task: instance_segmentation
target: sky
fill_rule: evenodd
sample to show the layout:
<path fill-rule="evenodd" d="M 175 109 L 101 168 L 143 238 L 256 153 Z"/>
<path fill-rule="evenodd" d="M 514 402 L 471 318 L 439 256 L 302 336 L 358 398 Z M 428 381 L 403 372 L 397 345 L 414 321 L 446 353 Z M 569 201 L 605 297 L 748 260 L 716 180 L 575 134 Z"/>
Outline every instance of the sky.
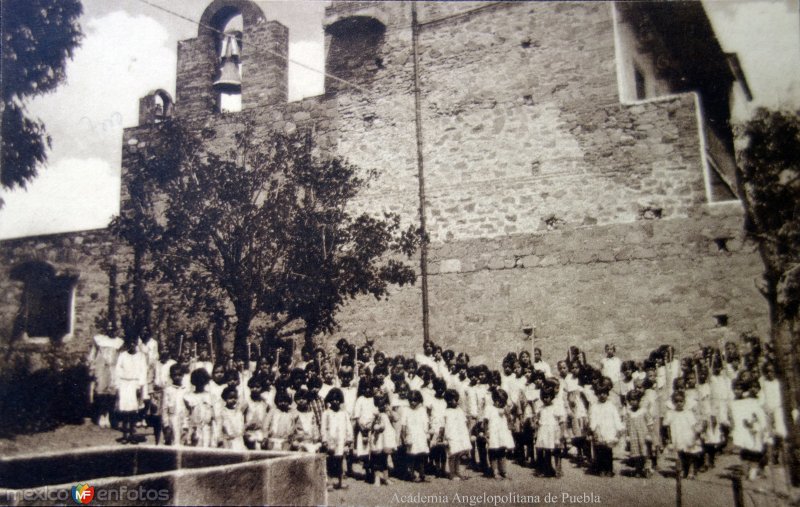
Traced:
<path fill-rule="evenodd" d="M 67 66 L 67 81 L 54 92 L 26 104 L 30 113 L 44 121 L 53 142 L 47 165 L 26 190 L 0 191 L 6 206 L 0 210 L 0 239 L 101 228 L 119 211 L 121 145 L 122 129 L 138 124 L 138 99 L 154 89 L 163 88 L 174 96 L 177 42 L 197 36 L 196 24 L 153 7 L 147 3 L 163 6 L 190 20 L 199 20 L 209 0 L 83 0 L 84 14 L 80 21 L 86 37 Z M 800 100 L 800 0 L 706 0 L 704 4 L 724 51 L 737 52 L 755 99 L 751 104 L 734 104 L 734 119 L 745 120 L 756 106 L 799 109 Z M 319 70 L 324 69 L 322 20 L 326 1 L 258 1 L 268 19 L 275 19 L 288 27 L 290 32 L 289 58 Z M 323 74 L 289 63 L 289 99 L 294 100 L 323 93 Z"/>

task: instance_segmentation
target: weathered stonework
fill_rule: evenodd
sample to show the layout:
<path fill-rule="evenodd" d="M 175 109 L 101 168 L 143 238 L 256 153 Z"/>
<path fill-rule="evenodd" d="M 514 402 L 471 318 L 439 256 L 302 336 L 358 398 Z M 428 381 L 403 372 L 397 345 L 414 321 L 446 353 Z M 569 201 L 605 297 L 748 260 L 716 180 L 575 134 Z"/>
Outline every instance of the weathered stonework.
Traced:
<path fill-rule="evenodd" d="M 713 34 L 703 40 L 707 62 L 688 62 L 667 51 L 675 34 L 658 30 L 659 9 L 679 9 L 678 19 L 705 34 L 708 22 L 699 5 L 653 8 L 653 22 L 637 24 L 643 3 L 621 13 L 606 2 L 420 2 L 418 46 L 426 216 L 431 243 L 428 262 L 431 337 L 444 345 L 495 363 L 509 350 L 541 345 L 548 360 L 560 358 L 569 343 L 579 344 L 596 354 L 608 340 L 616 342 L 623 355 L 640 355 L 665 341 L 685 350 L 752 330 L 767 334 L 767 307 L 753 285 L 763 269 L 754 250 L 743 241 L 739 202 L 714 203 L 708 158 L 713 156 L 729 173 L 732 161 L 718 109 L 730 96 L 710 97 L 704 72 L 710 72 L 721 90 L 732 82 Z M 221 133 L 220 145 L 230 142 L 240 115 L 252 117 L 261 132 L 312 129 L 321 150 L 341 155 L 366 171 L 376 170 L 378 180 L 352 204 L 356 211 L 399 213 L 406 223 L 418 223 L 419 198 L 411 17 L 412 2 L 333 2 L 326 15 L 327 71 L 355 85 L 326 79 L 326 94 L 286 104 L 286 62 L 261 47 L 285 55 L 287 29 L 250 11 L 244 22 L 242 113 L 218 114 L 211 86 L 217 62 L 213 38 L 201 31 L 197 38 L 179 43 L 176 115 Z M 364 334 L 377 336 L 379 346 L 390 352 L 416 352 L 422 344 L 421 284 L 393 291 L 388 301 L 358 298 L 340 314 L 341 335 L 360 341 Z M 142 124 L 124 132 L 122 207 L 126 206 L 132 154 L 151 138 L 151 124 Z M 245 0 L 216 0 L 206 13 L 212 20 L 215 8 L 249 5 Z M 26 253 L 7 242 L 1 248 L 9 263 Z M 17 293 L 3 289 L 4 315 L 9 315 Z M 716 327 L 715 315 L 728 315 L 728 327 Z M 73 266 L 94 270 L 88 257 Z M 536 328 L 531 340 L 521 330 L 530 324 Z M 636 89 L 634 63 L 644 81 Z M 724 238 L 727 251 L 716 246 Z"/>
<path fill-rule="evenodd" d="M 100 313 L 108 308 L 109 280 L 107 273 L 102 269 L 103 261 L 110 259 L 119 251 L 115 241 L 105 229 L 80 232 L 41 236 L 4 241 L 0 247 L 0 335 L 3 347 L 11 346 L 13 351 L 22 353 L 56 352 L 75 362 L 85 355 L 92 337 L 96 333 L 95 320 Z M 61 341 L 39 343 L 17 336 L 13 336 L 13 328 L 19 312 L 23 291 L 23 283 L 11 279 L 10 272 L 16 266 L 32 260 L 50 264 L 57 273 L 71 273 L 78 276 L 74 291 L 74 306 L 72 332 Z"/>

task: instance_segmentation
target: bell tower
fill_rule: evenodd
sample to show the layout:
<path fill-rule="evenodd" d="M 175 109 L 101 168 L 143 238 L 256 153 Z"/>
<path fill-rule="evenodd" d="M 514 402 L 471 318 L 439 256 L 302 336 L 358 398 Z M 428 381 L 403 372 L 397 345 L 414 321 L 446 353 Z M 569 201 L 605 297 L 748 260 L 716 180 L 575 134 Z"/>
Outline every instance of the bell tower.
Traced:
<path fill-rule="evenodd" d="M 261 8 L 250 0 L 214 0 L 206 9 L 201 18 L 197 38 L 178 42 L 178 53 L 175 114 L 181 117 L 188 117 L 264 107 L 287 102 L 288 88 L 288 28 L 275 21 L 267 21 Z M 239 19 L 242 27 L 236 26 Z"/>

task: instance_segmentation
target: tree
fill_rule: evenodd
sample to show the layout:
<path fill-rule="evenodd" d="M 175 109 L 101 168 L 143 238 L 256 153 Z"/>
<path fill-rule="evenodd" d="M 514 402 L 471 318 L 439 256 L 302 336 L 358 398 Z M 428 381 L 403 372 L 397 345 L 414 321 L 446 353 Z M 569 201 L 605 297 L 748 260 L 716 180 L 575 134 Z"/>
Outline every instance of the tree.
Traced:
<path fill-rule="evenodd" d="M 54 90 L 65 78 L 66 61 L 70 58 L 83 37 L 78 20 L 82 13 L 82 6 L 79 0 L 3 0 L 1 8 L 2 32 L 2 77 L 0 81 L 2 92 L 2 148 L 0 167 L 0 186 L 10 189 L 16 186 L 24 187 L 36 176 L 38 166 L 46 161 L 50 140 L 43 123 L 28 117 L 25 108 L 25 100 Z"/>
<path fill-rule="evenodd" d="M 768 302 L 771 328 L 770 332 L 779 374 L 783 384 L 783 399 L 787 417 L 786 424 L 790 430 L 788 461 L 792 482 L 795 486 L 800 485 L 800 429 L 789 414 L 800 406 L 800 330 L 798 326 L 798 311 L 800 307 L 800 112 L 775 112 L 759 109 L 754 116 L 741 130 L 740 134 L 748 143 L 740 152 L 740 162 L 737 175 L 739 190 L 745 212 L 745 229 L 748 237 L 756 242 L 764 267 L 762 293 Z"/>
<path fill-rule="evenodd" d="M 154 272 L 175 291 L 189 313 L 210 316 L 230 315 L 234 328 L 234 355 L 245 359 L 254 321 L 258 321 L 258 334 L 271 340 L 301 334 L 307 341 L 317 334 L 335 330 L 337 313 L 347 300 L 368 293 L 379 299 L 387 296 L 389 285 L 415 283 L 415 271 L 402 260 L 414 254 L 419 235 L 413 228 L 401 229 L 399 216 L 388 214 L 381 218 L 351 212 L 352 199 L 367 185 L 371 175 L 361 177 L 357 168 L 338 157 L 318 157 L 311 136 L 302 132 L 291 135 L 259 132 L 253 124 L 243 119 L 226 150 L 214 150 L 226 141 L 213 130 L 194 131 L 176 121 L 155 125 L 156 132 L 146 148 L 137 152 L 133 166 L 137 168 L 128 185 L 130 203 L 112 226 L 135 251 L 147 252 Z"/>

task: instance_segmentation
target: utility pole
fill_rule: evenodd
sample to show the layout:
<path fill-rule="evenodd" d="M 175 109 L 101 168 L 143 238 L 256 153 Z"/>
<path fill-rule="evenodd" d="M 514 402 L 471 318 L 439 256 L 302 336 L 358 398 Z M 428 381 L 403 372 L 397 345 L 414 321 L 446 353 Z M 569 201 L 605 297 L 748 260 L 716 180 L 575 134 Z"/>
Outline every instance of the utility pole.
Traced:
<path fill-rule="evenodd" d="M 429 318 L 428 281 L 427 261 L 428 253 L 426 219 L 425 192 L 423 145 L 422 115 L 421 110 L 421 95 L 419 69 L 419 51 L 418 47 L 419 31 L 416 2 L 411 1 L 412 15 L 412 38 L 413 60 L 414 89 L 416 137 L 417 162 L 419 189 L 419 211 L 421 244 L 420 249 L 420 271 L 422 295 L 423 343 L 430 343 Z"/>

